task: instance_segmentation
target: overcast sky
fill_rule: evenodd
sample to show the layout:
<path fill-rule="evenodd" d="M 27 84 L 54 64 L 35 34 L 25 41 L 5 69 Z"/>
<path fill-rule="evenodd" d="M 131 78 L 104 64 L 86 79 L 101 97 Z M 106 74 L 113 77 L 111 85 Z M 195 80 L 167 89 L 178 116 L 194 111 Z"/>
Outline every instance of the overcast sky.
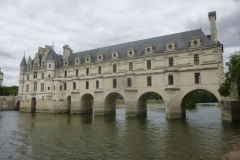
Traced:
<path fill-rule="evenodd" d="M 9 86 L 14 85 L 18 85 L 19 67 L 25 50 L 26 58 L 30 55 L 33 58 L 37 51 L 39 46 L 52 45 L 53 41 L 55 51 L 62 54 L 63 50 L 62 47 L 67 44 L 72 48 L 73 52 L 75 52 L 102 47 L 116 44 L 176 33 L 201 28 L 206 35 L 210 34 L 210 26 L 208 16 L 209 11 L 217 11 L 217 22 L 218 39 L 224 46 L 224 60 L 226 61 L 228 56 L 235 51 L 240 50 L 240 0 L 210 0 L 208 1 L 198 0 L 130 0 L 43 0 L 39 1 L 35 0 L 0 0 L 0 66 L 4 74 L 4 78 L 3 85 Z"/>

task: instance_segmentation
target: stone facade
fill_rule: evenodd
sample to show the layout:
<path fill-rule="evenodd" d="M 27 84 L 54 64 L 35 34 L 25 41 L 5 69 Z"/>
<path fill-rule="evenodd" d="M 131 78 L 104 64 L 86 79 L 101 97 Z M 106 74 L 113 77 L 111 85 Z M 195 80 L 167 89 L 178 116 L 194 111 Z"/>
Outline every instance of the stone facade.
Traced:
<path fill-rule="evenodd" d="M 11 110 L 19 110 L 20 101 L 18 97 L 16 96 L 0 96 L 0 111 Z"/>
<path fill-rule="evenodd" d="M 220 102 L 221 97 L 217 91 L 219 85 L 223 80 L 223 45 L 217 41 L 216 16 L 216 12 L 209 12 L 209 17 L 211 29 L 211 35 L 205 35 L 200 29 L 142 40 L 106 47 L 85 51 L 73 53 L 72 49 L 67 45 L 63 46 L 63 55 L 56 54 L 53 47 L 45 46 L 45 48 L 39 47 L 38 51 L 32 60 L 30 56 L 26 62 L 25 56 L 20 64 L 19 87 L 19 95 L 21 99 L 20 106 L 20 111 L 33 112 L 64 113 L 68 112 L 72 114 L 89 113 L 94 112 L 94 115 L 116 114 L 116 100 L 119 94 L 123 96 L 125 103 L 126 116 L 138 116 L 147 114 L 146 106 L 148 97 L 153 93 L 157 93 L 161 95 L 166 105 L 166 116 L 169 118 L 180 118 L 185 116 L 185 109 L 182 102 L 185 96 L 196 90 L 206 90 L 212 92 Z"/>

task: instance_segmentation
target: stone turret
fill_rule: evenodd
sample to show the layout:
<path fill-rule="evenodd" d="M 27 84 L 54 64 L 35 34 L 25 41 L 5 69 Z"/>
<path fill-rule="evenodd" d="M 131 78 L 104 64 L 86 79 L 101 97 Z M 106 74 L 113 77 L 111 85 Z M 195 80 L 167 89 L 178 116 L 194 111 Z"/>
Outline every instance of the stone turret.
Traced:
<path fill-rule="evenodd" d="M 217 41 L 217 35 L 216 20 L 216 11 L 212 11 L 214 12 L 209 12 L 208 15 L 210 23 L 211 38 L 211 40 L 217 43 L 218 39 Z"/>
<path fill-rule="evenodd" d="M 24 78 L 24 72 L 27 68 L 27 65 L 25 57 L 25 52 L 22 60 L 20 64 L 20 68 L 19 81 L 19 86 L 18 93 L 19 95 L 23 94 L 23 90 Z"/>
<path fill-rule="evenodd" d="M 0 70 L 0 86 L 2 86 L 3 78 L 3 72 L 1 71 L 1 67 Z"/>

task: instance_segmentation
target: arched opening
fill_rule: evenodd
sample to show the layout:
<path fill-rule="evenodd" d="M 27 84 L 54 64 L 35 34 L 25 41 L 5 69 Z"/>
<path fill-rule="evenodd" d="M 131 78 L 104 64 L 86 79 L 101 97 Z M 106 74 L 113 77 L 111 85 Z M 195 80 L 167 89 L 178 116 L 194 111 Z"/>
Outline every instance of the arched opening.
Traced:
<path fill-rule="evenodd" d="M 137 106 L 141 113 L 140 115 L 147 115 L 147 110 L 150 111 L 158 112 L 157 111 L 163 112 L 164 111 L 165 113 L 165 108 L 164 101 L 161 95 L 155 92 L 147 92 L 143 94 L 139 97 L 137 104 Z"/>
<path fill-rule="evenodd" d="M 71 96 L 68 96 L 67 99 L 67 113 L 70 114 L 71 112 Z"/>
<path fill-rule="evenodd" d="M 31 100 L 31 112 L 34 113 L 36 112 L 36 98 L 33 97 Z"/>
<path fill-rule="evenodd" d="M 16 106 L 16 110 L 19 111 L 20 109 L 20 101 L 17 101 Z"/>
<path fill-rule="evenodd" d="M 191 91 L 185 95 L 182 99 L 181 103 L 181 107 L 186 111 L 187 111 L 187 113 L 195 110 L 195 111 L 200 108 L 206 109 L 206 107 L 209 108 L 219 108 L 219 102 L 217 98 L 214 94 L 209 91 L 202 89 L 197 89 L 192 91 Z"/>
<path fill-rule="evenodd" d="M 93 111 L 94 97 L 90 94 L 84 94 L 81 98 L 80 102 L 81 112 L 82 113 L 93 113 Z"/>
<path fill-rule="evenodd" d="M 125 110 L 122 108 L 125 108 L 125 103 L 124 99 L 122 95 L 116 92 L 114 92 L 109 94 L 108 94 L 105 99 L 104 102 L 104 110 L 105 114 L 116 114 L 116 110 L 118 106 L 118 110 L 119 109 Z"/>

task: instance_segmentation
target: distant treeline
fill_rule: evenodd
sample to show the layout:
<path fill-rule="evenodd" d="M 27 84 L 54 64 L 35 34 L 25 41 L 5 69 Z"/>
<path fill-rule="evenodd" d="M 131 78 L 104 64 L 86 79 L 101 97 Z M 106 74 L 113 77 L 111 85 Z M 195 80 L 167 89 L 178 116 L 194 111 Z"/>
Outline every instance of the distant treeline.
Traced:
<path fill-rule="evenodd" d="M 18 94 L 18 86 L 9 86 L 11 87 L 5 86 L 0 86 L 0 96 L 6 96 L 13 95 L 14 93 L 14 95 Z"/>

